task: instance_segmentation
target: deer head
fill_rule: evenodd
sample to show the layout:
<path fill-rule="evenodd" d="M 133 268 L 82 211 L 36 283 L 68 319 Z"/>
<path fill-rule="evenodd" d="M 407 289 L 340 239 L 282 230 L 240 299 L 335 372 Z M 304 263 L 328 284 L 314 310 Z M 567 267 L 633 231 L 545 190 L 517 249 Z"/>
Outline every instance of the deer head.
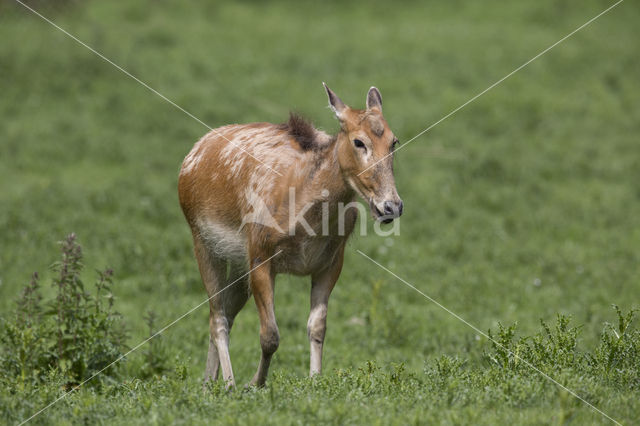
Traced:
<path fill-rule="evenodd" d="M 323 83 L 329 99 L 329 105 L 335 114 L 340 123 L 341 129 L 337 137 L 338 160 L 345 182 L 368 203 L 374 219 L 387 223 L 400 216 L 403 210 L 403 203 L 397 192 L 393 171 L 393 151 L 398 142 L 383 116 L 382 111 L 382 96 L 377 88 L 371 86 L 366 99 L 366 109 L 362 110 L 352 108 L 346 105 L 342 101 L 327 85 Z"/>

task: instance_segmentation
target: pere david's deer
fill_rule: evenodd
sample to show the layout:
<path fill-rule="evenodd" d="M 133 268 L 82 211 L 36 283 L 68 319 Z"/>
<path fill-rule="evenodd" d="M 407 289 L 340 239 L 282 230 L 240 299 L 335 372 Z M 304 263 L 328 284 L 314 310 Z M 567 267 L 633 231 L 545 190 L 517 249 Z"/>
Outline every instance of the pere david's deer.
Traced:
<path fill-rule="evenodd" d="M 311 275 L 311 308 L 307 326 L 310 345 L 310 376 L 320 373 L 328 300 L 341 271 L 346 240 L 355 226 L 358 208 L 344 208 L 356 206 L 355 195 L 359 194 L 369 204 L 372 216 L 385 224 L 401 215 L 403 206 L 395 187 L 392 164 L 394 147 L 398 142 L 382 115 L 382 97 L 374 86 L 368 92 L 365 110 L 351 109 L 325 85 L 330 106 L 341 124 L 337 136 L 331 136 L 315 128 L 308 122 L 293 113 L 286 124 L 255 123 L 224 126 L 210 132 L 197 142 L 183 162 L 179 179 L 179 195 L 181 206 L 192 232 L 197 260 L 204 285 L 210 298 L 210 337 L 205 380 L 217 380 L 220 365 L 227 387 L 236 387 L 228 348 L 230 330 L 237 314 L 253 293 L 260 321 L 261 360 L 250 385 L 264 386 L 271 359 L 279 344 L 279 334 L 274 311 L 274 281 L 277 274 Z"/>

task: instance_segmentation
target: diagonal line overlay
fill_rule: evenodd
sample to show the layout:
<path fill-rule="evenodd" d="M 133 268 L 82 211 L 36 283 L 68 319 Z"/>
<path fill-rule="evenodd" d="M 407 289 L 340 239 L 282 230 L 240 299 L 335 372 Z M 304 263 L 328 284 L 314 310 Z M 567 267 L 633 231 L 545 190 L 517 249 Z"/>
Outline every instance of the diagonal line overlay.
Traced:
<path fill-rule="evenodd" d="M 358 174 L 358 176 L 364 173 L 377 164 L 405 147 L 410 143 L 430 130 L 465 107 L 504 81 L 549 51 L 575 34 L 586 27 L 597 19 L 604 15 L 624 1 L 625 0 L 620 0 L 615 3 L 574 30 L 524 63 L 514 70 L 468 100 L 422 131 L 412 138 L 395 149 L 393 153 L 389 153 L 372 164 Z"/>
<path fill-rule="evenodd" d="M 165 326 L 154 334 L 141 342 L 124 354 L 119 357 L 108 365 L 95 373 L 90 377 L 68 391 L 23 421 L 18 425 L 23 425 L 31 420 L 58 402 L 63 399 L 94 378 L 138 349 L 152 339 L 156 337 L 165 331 L 209 301 L 248 275 L 253 271 L 283 252 L 280 249 L 279 251 L 244 274 L 202 302 L 195 306 L 185 313 Z"/>
<path fill-rule="evenodd" d="M 479 334 L 491 341 L 498 346 L 507 351 L 526 365 L 559 387 L 584 403 L 592 409 L 616 424 L 622 426 L 622 424 L 611 417 L 607 414 L 590 403 L 575 392 L 560 383 L 547 374 L 545 373 L 529 362 L 523 359 L 509 349 L 492 338 L 475 326 L 467 321 L 463 318 L 420 290 L 381 264 L 358 249 L 355 249 L 358 253 L 379 267 L 384 270 L 421 295 L 472 329 Z"/>
<path fill-rule="evenodd" d="M 72 39 L 76 42 L 90 51 L 153 93 L 202 125 L 242 151 L 260 163 L 271 171 L 281 176 L 282 174 L 265 163 L 243 148 L 226 137 L 217 130 L 200 119 L 155 89 L 132 74 L 128 71 L 105 56 L 75 36 L 59 26 L 43 15 L 20 0 L 14 0 L 19 4 Z"/>

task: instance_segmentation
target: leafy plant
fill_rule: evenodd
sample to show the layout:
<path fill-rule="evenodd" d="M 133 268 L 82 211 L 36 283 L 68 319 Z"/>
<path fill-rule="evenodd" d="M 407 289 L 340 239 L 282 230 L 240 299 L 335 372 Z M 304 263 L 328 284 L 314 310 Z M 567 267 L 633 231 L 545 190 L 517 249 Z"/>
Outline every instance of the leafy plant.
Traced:
<path fill-rule="evenodd" d="M 620 386 L 640 389 L 640 330 L 630 328 L 637 310 L 631 310 L 625 315 L 617 305 L 613 305 L 618 318 L 617 327 L 609 323 L 605 323 L 598 346 L 593 353 L 586 355 L 586 362 L 595 374 L 601 375 L 608 382 L 616 383 Z"/>
<path fill-rule="evenodd" d="M 605 322 L 598 346 L 592 351 L 580 351 L 577 344 L 580 334 L 580 327 L 570 327 L 571 317 L 558 314 L 556 324 L 552 327 L 541 320 L 542 330 L 535 335 L 516 339 L 516 324 L 505 328 L 500 323 L 495 337 L 489 329 L 491 340 L 491 349 L 483 354 L 490 364 L 511 371 L 516 371 L 520 374 L 535 374 L 535 370 L 523 365 L 522 360 L 531 365 L 545 372 L 569 370 L 585 373 L 611 384 L 640 389 L 640 330 L 630 328 L 637 310 L 631 310 L 625 315 L 617 305 L 613 305 L 618 319 L 617 326 Z"/>
<path fill-rule="evenodd" d="M 34 273 L 30 282 L 23 290 L 16 304 L 15 316 L 13 320 L 2 319 L 3 326 L 0 332 L 0 368 L 3 381 L 22 386 L 43 382 L 53 371 L 59 374 L 71 385 L 78 383 L 104 369 L 103 373 L 108 376 L 115 374 L 115 367 L 109 365 L 121 356 L 125 347 L 126 332 L 120 314 L 114 310 L 112 270 L 99 271 L 94 296 L 87 292 L 81 279 L 82 265 L 82 251 L 75 234 L 71 234 L 61 242 L 62 259 L 52 265 L 52 269 L 56 275 L 51 282 L 56 296 L 47 302 L 42 298 L 38 274 Z"/>

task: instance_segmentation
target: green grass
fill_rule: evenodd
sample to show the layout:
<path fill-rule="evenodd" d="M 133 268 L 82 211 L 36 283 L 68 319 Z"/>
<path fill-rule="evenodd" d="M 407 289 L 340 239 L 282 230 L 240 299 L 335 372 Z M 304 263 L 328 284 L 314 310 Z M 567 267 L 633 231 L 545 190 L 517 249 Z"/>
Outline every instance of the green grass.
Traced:
<path fill-rule="evenodd" d="M 216 387 L 206 396 L 199 390 L 207 352 L 207 308 L 201 308 L 165 332 L 161 339 L 171 367 L 164 376 L 138 379 L 144 354 L 131 354 L 118 382 L 81 389 L 38 416 L 35 423 L 285 423 L 551 423 L 609 423 L 606 419 L 541 377 L 521 370 L 482 381 L 498 371 L 482 355 L 491 348 L 484 338 L 359 255 L 358 248 L 482 330 L 517 322 L 519 335 L 531 336 L 560 312 L 582 327 L 577 349 L 587 354 L 597 347 L 604 321 L 615 321 L 612 302 L 627 311 L 640 305 L 640 112 L 637 101 L 640 91 L 637 25 L 640 9 L 628 0 L 399 152 L 395 164 L 398 189 L 406 205 L 399 237 L 353 237 L 346 255 L 345 267 L 330 303 L 323 378 L 306 380 L 308 365 L 306 327 L 309 281 L 280 275 L 276 289 L 276 310 L 282 339 L 267 389 L 228 395 Z M 407 140 L 610 5 L 609 1 L 465 2 L 280 3 L 142 2 L 31 2 L 46 16 L 212 126 L 249 121 L 282 122 L 290 109 L 300 111 L 325 130 L 336 131 L 321 84 L 324 80 L 349 104 L 361 107 L 371 84 L 381 89 L 386 119 L 401 141 Z M 48 266 L 58 256 L 56 241 L 76 231 L 86 252 L 87 280 L 93 280 L 92 268 L 113 267 L 116 305 L 129 327 L 131 347 L 147 335 L 144 312 L 154 311 L 160 328 L 206 298 L 192 253 L 190 234 L 178 206 L 176 183 L 180 163 L 205 128 L 17 4 L 0 2 L 0 316 L 9 316 L 16 297 L 35 269 L 48 281 Z M 630 424 L 640 421 L 640 387 L 557 366 L 552 375 L 617 420 Z M 252 302 L 240 313 L 231 336 L 231 357 L 238 382 L 249 381 L 259 357 L 258 320 Z M 54 383 L 21 392 L 6 387 L 0 391 L 0 413 L 9 424 L 26 418 L 62 393 Z M 465 364 L 442 385 L 433 375 L 442 359 L 457 359 Z"/>

